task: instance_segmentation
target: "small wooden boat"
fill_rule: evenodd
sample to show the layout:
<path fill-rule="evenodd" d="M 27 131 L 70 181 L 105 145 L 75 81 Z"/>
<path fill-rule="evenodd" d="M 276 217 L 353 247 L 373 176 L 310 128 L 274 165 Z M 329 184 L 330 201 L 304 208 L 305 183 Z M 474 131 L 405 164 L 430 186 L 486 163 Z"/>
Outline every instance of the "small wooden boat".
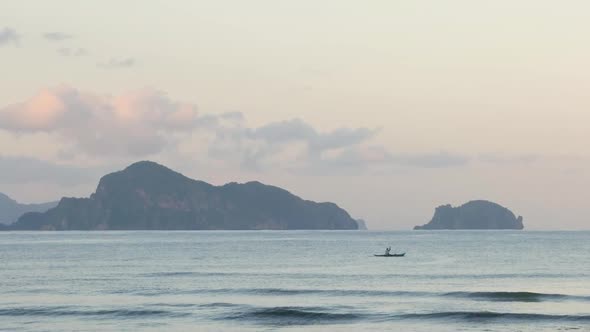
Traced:
<path fill-rule="evenodd" d="M 376 254 L 373 256 L 378 257 L 404 257 L 405 255 L 405 251 L 404 253 L 394 254 L 386 254 L 378 255 Z"/>

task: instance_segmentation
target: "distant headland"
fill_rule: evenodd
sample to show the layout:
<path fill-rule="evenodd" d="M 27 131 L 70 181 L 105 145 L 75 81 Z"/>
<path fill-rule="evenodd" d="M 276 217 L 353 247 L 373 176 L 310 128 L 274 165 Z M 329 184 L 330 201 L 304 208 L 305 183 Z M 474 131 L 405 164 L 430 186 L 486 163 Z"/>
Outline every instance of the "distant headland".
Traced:
<path fill-rule="evenodd" d="M 0 192 L 0 229 L 3 229 L 2 225 L 6 225 L 10 224 L 14 222 L 22 215 L 27 212 L 44 212 L 51 208 L 55 207 L 59 202 L 52 202 L 37 204 L 22 204 L 16 201 L 4 194 Z"/>
<path fill-rule="evenodd" d="M 100 180 L 95 193 L 87 198 L 62 198 L 57 206 L 45 212 L 31 212 L 23 214 L 14 224 L 0 228 L 4 230 L 245 230 L 268 229 L 284 230 L 303 229 L 354 230 L 359 229 L 359 223 L 344 210 L 333 203 L 318 203 L 302 199 L 283 189 L 256 182 L 250 182 L 242 184 L 234 183 L 218 186 L 191 179 L 166 167 L 150 161 L 136 162 L 121 171 L 105 175 Z"/>
<path fill-rule="evenodd" d="M 524 229 L 523 220 L 521 216 L 516 217 L 515 214 L 508 209 L 498 204 L 489 201 L 481 200 L 474 200 L 457 207 L 453 207 L 450 205 L 445 205 L 437 207 L 433 216 L 430 222 L 424 225 L 414 227 L 415 230 L 446 230 L 471 229 L 475 230 L 494 229 L 513 229 L 520 230 Z"/>

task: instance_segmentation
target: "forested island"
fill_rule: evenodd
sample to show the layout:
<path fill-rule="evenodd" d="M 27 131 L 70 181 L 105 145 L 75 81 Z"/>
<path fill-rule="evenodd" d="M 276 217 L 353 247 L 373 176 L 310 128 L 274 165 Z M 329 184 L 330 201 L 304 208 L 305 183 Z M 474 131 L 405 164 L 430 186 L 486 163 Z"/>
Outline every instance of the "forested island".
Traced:
<path fill-rule="evenodd" d="M 435 213 L 430 222 L 424 225 L 414 227 L 415 230 L 447 230 L 470 229 L 476 230 L 491 229 L 515 229 L 520 230 L 524 229 L 523 220 L 521 216 L 516 217 L 514 213 L 508 209 L 496 203 L 483 200 L 474 200 L 457 207 L 453 207 L 449 204 L 440 206 L 435 209 Z"/>
<path fill-rule="evenodd" d="M 215 186 L 205 182 L 191 179 L 164 166 L 150 161 L 141 161 L 133 164 L 123 170 L 106 175 L 101 178 L 95 192 L 89 198 L 62 198 L 57 206 L 45 212 L 31 212 L 23 214 L 14 224 L 0 228 L 4 230 L 246 230 L 267 229 L 286 230 L 303 229 L 354 230 L 359 228 L 359 224 L 343 209 L 332 203 L 318 203 L 300 198 L 283 189 L 258 182 L 238 183 L 231 183 L 221 186 Z"/>

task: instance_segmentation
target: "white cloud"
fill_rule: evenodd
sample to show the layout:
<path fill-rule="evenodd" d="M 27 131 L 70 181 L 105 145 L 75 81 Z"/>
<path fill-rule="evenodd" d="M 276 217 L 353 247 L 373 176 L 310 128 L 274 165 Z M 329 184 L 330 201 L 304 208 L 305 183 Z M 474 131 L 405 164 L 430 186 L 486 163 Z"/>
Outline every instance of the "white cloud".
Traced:
<path fill-rule="evenodd" d="M 377 131 L 366 128 L 340 128 L 326 132 L 321 132 L 301 119 L 294 119 L 284 121 L 274 122 L 255 128 L 245 127 L 242 122 L 237 122 L 230 126 L 224 126 L 217 128 L 217 138 L 210 146 L 208 155 L 222 160 L 227 159 L 232 159 L 246 169 L 255 170 L 279 167 L 294 170 L 305 169 L 327 161 L 325 154 L 336 153 L 341 153 L 347 149 L 362 149 L 362 145 L 370 140 Z M 339 165 L 334 166 L 347 166 L 343 164 Z"/>
<path fill-rule="evenodd" d="M 57 51 L 58 54 L 65 57 L 79 57 L 86 56 L 88 53 L 86 49 L 82 48 L 71 48 L 65 47 L 63 48 L 59 48 Z"/>
<path fill-rule="evenodd" d="M 18 45 L 20 38 L 19 36 L 14 29 L 6 27 L 0 30 L 0 47 L 11 43 L 15 45 Z"/>
<path fill-rule="evenodd" d="M 466 165 L 471 159 L 467 156 L 451 153 L 444 151 L 438 153 L 416 154 L 403 154 L 392 156 L 392 161 L 398 164 L 426 168 L 440 168 Z"/>
<path fill-rule="evenodd" d="M 509 164 L 530 164 L 540 160 L 542 158 L 540 156 L 532 154 L 507 155 L 495 153 L 489 153 L 485 154 L 480 154 L 476 160 L 486 163 L 498 165 Z"/>
<path fill-rule="evenodd" d="M 136 64 L 136 60 L 133 58 L 113 58 L 105 62 L 99 63 L 98 66 L 102 68 L 109 69 L 128 68 L 133 66 Z"/>
<path fill-rule="evenodd" d="M 73 35 L 61 32 L 50 32 L 43 34 L 43 37 L 49 41 L 58 42 L 73 38 Z"/>
<path fill-rule="evenodd" d="M 5 185 L 12 184 L 43 183 L 53 183 L 67 186 L 71 186 L 97 180 L 106 169 L 79 167 L 68 165 L 62 165 L 51 162 L 29 157 L 4 156 L 0 155 L 0 183 Z"/>

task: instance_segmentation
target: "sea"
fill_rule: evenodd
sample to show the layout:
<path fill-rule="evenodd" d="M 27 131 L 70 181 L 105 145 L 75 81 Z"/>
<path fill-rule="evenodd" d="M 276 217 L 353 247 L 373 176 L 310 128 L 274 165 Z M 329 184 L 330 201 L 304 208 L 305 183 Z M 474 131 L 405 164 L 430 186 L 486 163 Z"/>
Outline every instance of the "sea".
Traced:
<path fill-rule="evenodd" d="M 132 231 L 68 232 L 0 232 L 0 331 L 590 331 L 590 232 L 475 231 Z M 390 245 L 393 252 L 406 252 L 405 257 L 378 257 Z"/>

